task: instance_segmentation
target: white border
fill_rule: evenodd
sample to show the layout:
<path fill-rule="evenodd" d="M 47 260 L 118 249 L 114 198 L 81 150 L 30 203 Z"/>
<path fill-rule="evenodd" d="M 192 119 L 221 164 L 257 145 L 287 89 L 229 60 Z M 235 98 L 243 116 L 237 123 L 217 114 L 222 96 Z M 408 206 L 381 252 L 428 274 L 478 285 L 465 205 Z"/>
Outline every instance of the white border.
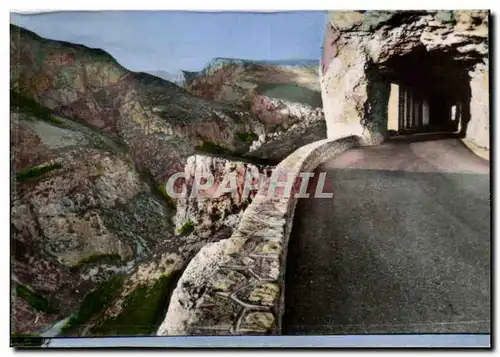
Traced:
<path fill-rule="evenodd" d="M 498 1 L 478 0 L 471 1 L 459 0 L 449 2 L 430 0 L 421 0 L 417 2 L 381 0 L 375 2 L 371 1 L 351 0 L 347 2 L 319 0 L 308 0 L 300 3 L 284 0 L 254 0 L 250 2 L 240 2 L 224 0 L 212 0 L 208 2 L 200 0 L 166 1 L 154 0 L 144 0 L 126 3 L 119 1 L 91 0 L 76 2 L 72 2 L 60 0 L 44 0 L 42 9 L 87 10 L 103 10 L 107 9 L 122 10 L 190 10 L 196 11 L 203 10 L 211 11 L 226 10 L 250 11 L 303 10 L 348 9 L 461 9 L 491 9 L 494 14 L 498 12 Z M 10 129 L 8 117 L 8 97 L 9 89 L 5 88 L 0 97 L 2 112 L 5 116 L 1 122 L 0 141 L 2 148 L 0 159 L 0 164 L 3 169 L 1 195 L 0 199 L 2 203 L 0 212 L 1 226 L 5 230 L 1 240 L 3 256 L 1 272 L 3 276 L 2 312 L 0 336 L 3 343 L 2 350 L 7 355 L 11 355 L 15 352 L 8 347 L 9 339 L 10 302 L 9 289 L 10 274 L 9 235 L 8 231 L 10 224 L 10 197 L 9 186 L 10 158 L 9 135 Z M 17 0 L 2 2 L 2 7 L 6 5 L 6 10 L 17 8 L 21 11 L 34 11 L 28 9 L 40 9 L 40 1 Z M 8 55 L 2 55 L 2 83 L 8 87 L 9 60 Z M 5 34 L 0 36 L 1 48 L 7 49 L 9 38 L 9 33 L 4 25 Z M 65 355 L 72 352 L 68 351 L 51 352 L 44 351 L 44 355 Z M 95 355 L 97 351 L 80 352 L 80 355 Z M 268 351 L 254 351 L 257 356 L 266 355 Z M 498 103 L 498 86 L 493 99 L 494 103 Z M 495 48 L 498 48 L 498 36 L 494 36 Z M 7 19 L 9 12 L 4 10 L 1 14 Z M 495 274 L 495 286 L 498 285 L 498 274 Z M 495 137 L 500 129 L 497 123 L 495 131 Z M 498 242 L 494 255 L 498 257 Z M 169 354 L 180 354 L 176 351 L 168 351 Z M 497 62 L 490 64 L 496 68 Z M 499 150 L 495 149 L 494 155 L 498 154 Z M 496 187 L 496 180 L 492 184 Z M 496 211 L 495 222 L 498 217 Z M 193 351 L 184 353 L 198 353 Z M 296 352 L 303 354 L 310 352 Z M 497 117 L 490 120 L 496 121 Z M 346 352 L 334 352 L 342 354 Z M 134 353 L 143 354 L 136 351 Z"/>
<path fill-rule="evenodd" d="M 472 1 L 458 0 L 450 2 L 427 0 L 421 0 L 417 2 L 405 1 L 387 1 L 349 0 L 348 2 L 319 0 L 309 0 L 301 2 L 282 0 L 254 0 L 250 2 L 243 2 L 223 0 L 213 0 L 209 1 L 195 0 L 172 1 L 150 0 L 127 2 L 95 0 L 88 0 L 84 2 L 71 2 L 60 0 L 44 0 L 42 9 L 40 9 L 40 1 L 34 0 L 16 1 L 13 7 L 22 11 L 72 10 L 108 10 L 112 9 L 119 10 L 173 10 L 212 11 L 227 10 L 250 11 L 273 11 L 322 10 L 375 9 L 472 9 L 485 9 L 494 8 L 495 2 L 486 0 L 476 0 Z"/>

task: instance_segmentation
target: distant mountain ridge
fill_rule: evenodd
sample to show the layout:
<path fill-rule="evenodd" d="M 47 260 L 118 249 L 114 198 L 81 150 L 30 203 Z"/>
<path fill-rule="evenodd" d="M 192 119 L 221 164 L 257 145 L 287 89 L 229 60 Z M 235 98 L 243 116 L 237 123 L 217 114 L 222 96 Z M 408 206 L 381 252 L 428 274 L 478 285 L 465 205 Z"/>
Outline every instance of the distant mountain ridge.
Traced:
<path fill-rule="evenodd" d="M 222 62 L 243 63 L 250 63 L 268 65 L 273 65 L 294 66 L 313 66 L 319 64 L 319 60 L 311 59 L 289 59 L 267 60 L 256 60 L 236 58 L 216 57 L 210 61 L 209 64 L 214 63 Z"/>
<path fill-rule="evenodd" d="M 294 68 L 292 67 L 301 68 L 306 68 L 319 66 L 319 60 L 303 59 L 294 59 L 272 60 L 254 60 L 233 58 L 215 57 L 199 72 L 198 76 L 203 75 L 209 75 L 211 72 L 216 71 L 224 67 L 237 65 L 244 66 L 268 66 L 283 67 Z"/>

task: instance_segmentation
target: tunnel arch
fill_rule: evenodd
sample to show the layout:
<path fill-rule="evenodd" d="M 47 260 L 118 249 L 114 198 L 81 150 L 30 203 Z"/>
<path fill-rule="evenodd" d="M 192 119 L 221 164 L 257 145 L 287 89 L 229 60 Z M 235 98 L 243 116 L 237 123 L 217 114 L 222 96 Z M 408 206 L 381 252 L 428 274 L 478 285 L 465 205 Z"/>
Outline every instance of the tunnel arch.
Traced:
<path fill-rule="evenodd" d="M 403 135 L 421 133 L 446 132 L 464 135 L 470 120 L 470 112 L 471 90 L 469 72 L 474 63 L 469 61 L 455 61 L 452 53 L 441 51 L 428 52 L 424 46 L 419 46 L 409 53 L 402 56 L 395 56 L 380 64 L 372 64 L 366 72 L 367 80 L 367 100 L 365 104 L 364 125 L 368 127 L 376 125 L 372 130 L 376 130 L 382 133 L 385 138 L 396 135 Z"/>

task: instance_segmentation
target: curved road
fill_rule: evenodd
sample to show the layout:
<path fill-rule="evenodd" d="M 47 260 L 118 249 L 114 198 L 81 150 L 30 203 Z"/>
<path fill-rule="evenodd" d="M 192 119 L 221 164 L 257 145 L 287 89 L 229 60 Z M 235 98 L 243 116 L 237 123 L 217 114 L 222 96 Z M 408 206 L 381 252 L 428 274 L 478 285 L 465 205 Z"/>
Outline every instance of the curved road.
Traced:
<path fill-rule="evenodd" d="M 315 172 L 327 171 L 327 186 L 335 193 L 333 199 L 317 198 L 299 199 L 288 249 L 283 326 L 283 334 L 466 333 L 490 333 L 490 195 L 489 162 L 475 155 L 456 138 L 424 142 L 393 141 L 379 146 L 352 149 L 321 165 Z"/>

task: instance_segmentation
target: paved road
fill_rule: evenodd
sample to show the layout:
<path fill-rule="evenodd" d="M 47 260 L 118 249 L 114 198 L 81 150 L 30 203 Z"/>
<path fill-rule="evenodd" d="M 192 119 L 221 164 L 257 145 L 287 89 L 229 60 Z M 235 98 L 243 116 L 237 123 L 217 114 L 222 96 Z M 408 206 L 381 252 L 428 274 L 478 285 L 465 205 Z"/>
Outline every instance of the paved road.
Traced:
<path fill-rule="evenodd" d="M 327 185 L 334 190 L 333 199 L 299 199 L 290 239 L 286 277 L 285 302 L 286 309 L 283 321 L 283 334 L 434 333 L 473 333 L 490 331 L 490 213 L 489 162 L 472 154 L 457 138 L 437 141 L 419 142 L 394 141 L 380 146 L 351 149 L 319 167 L 316 172 L 327 171 Z"/>

